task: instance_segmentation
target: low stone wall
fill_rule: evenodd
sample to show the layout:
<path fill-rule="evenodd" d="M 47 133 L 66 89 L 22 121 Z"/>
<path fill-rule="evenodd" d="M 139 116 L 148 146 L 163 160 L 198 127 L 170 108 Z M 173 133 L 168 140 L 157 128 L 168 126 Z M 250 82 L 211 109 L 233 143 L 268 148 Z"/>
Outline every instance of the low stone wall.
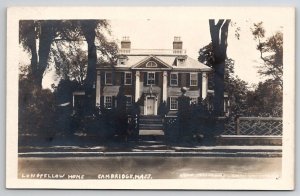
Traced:
<path fill-rule="evenodd" d="M 219 135 L 221 136 L 217 137 L 216 145 L 278 145 L 278 146 L 282 145 L 282 136 L 268 136 L 242 135 Z"/>

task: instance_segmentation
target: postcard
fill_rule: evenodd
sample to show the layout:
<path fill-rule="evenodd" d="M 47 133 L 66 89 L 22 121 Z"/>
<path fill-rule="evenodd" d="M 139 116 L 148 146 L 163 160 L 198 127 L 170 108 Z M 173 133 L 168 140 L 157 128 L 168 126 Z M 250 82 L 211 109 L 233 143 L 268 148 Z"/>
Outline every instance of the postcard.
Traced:
<path fill-rule="evenodd" d="M 295 9 L 291 7 L 12 7 L 7 9 L 7 67 L 6 136 L 6 188 L 69 189 L 125 189 L 218 190 L 294 190 L 295 134 Z"/>

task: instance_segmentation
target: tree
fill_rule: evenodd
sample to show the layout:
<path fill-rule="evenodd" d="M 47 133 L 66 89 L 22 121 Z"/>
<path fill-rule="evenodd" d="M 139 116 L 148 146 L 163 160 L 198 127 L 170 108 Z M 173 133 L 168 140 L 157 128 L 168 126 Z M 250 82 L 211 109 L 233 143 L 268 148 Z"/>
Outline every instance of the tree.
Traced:
<path fill-rule="evenodd" d="M 209 22 L 210 31 L 212 43 L 212 47 L 214 54 L 213 58 L 214 78 L 214 93 L 215 91 L 214 101 L 213 106 L 214 104 L 214 111 L 215 115 L 219 116 L 223 115 L 224 107 L 224 74 L 225 62 L 227 55 L 227 47 L 228 27 L 230 23 L 230 20 L 226 19 L 228 20 L 220 19 L 216 24 L 214 19 L 210 19 Z"/>
<path fill-rule="evenodd" d="M 104 35 L 106 32 L 110 33 L 108 21 L 104 20 L 24 20 L 20 21 L 19 40 L 20 43 L 26 51 L 30 53 L 31 57 L 31 65 L 29 69 L 29 73 L 31 80 L 33 80 L 37 87 L 41 88 L 43 76 L 49 62 L 49 56 L 54 42 L 65 42 L 82 41 L 83 39 L 87 42 L 88 48 L 88 56 L 87 77 L 84 79 L 88 89 L 92 87 L 94 82 L 97 59 L 97 54 L 95 42 L 95 38 L 99 38 L 99 43 L 105 45 L 103 46 L 98 46 L 102 51 L 105 46 L 114 46 L 114 44 L 108 44 Z M 106 53 L 107 56 L 113 56 L 109 53 L 115 53 L 111 47 Z"/>
<path fill-rule="evenodd" d="M 61 79 L 66 80 L 76 81 L 80 86 L 84 86 L 84 81 L 86 77 L 87 67 L 87 57 L 86 53 L 88 53 L 82 49 L 81 45 L 77 42 L 55 42 L 56 48 L 52 47 L 51 53 L 56 72 L 57 75 L 61 77 Z"/>
<path fill-rule="evenodd" d="M 254 91 L 249 91 L 247 95 L 248 112 L 247 112 L 249 116 L 275 116 L 279 117 L 282 116 L 282 103 L 283 95 L 282 90 L 280 86 L 274 83 L 272 79 L 269 79 L 264 82 L 260 82 L 257 86 Z"/>
<path fill-rule="evenodd" d="M 58 30 L 63 26 L 60 22 L 61 21 L 49 20 L 36 21 L 30 20 L 20 20 L 19 40 L 20 44 L 24 47 L 24 49 L 31 53 L 31 64 L 29 74 L 30 72 L 30 78 L 35 86 L 35 87 L 42 88 L 42 81 L 44 73 L 48 65 L 48 59 L 51 46 L 54 39 L 57 35 Z M 38 41 L 38 50 L 37 47 L 37 39 Z"/>
<path fill-rule="evenodd" d="M 247 87 L 247 83 L 236 76 L 235 77 L 234 66 L 235 62 L 233 59 L 226 57 L 225 61 L 224 74 L 224 91 L 228 93 L 228 95 L 231 107 L 230 106 L 231 114 L 234 115 L 239 114 L 243 114 L 245 115 L 247 109 L 246 105 L 247 106 L 246 102 L 248 89 Z M 199 50 L 199 55 L 198 60 L 208 66 L 213 68 L 214 58 L 214 52 L 212 47 L 212 43 L 210 43 Z M 209 88 L 212 89 L 214 88 L 214 84 L 213 80 L 214 76 L 214 73 L 213 73 L 208 76 L 209 83 Z"/>
<path fill-rule="evenodd" d="M 260 67 L 259 73 L 263 76 L 267 76 L 272 78 L 274 83 L 277 83 L 282 89 L 283 85 L 283 78 L 282 80 L 283 72 L 283 33 L 279 31 L 278 31 L 273 35 L 267 38 L 265 38 L 265 30 L 263 26 L 263 22 L 258 22 L 260 23 L 254 23 L 253 28 L 251 28 L 252 33 L 254 37 L 254 40 L 258 41 L 257 49 L 260 53 L 260 58 L 264 61 L 264 65 Z"/>

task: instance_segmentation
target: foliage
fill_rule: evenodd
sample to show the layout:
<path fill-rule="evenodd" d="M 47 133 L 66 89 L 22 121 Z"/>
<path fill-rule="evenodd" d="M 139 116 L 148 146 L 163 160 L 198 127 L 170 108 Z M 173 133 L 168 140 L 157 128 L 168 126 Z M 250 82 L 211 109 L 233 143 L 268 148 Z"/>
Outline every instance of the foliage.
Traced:
<path fill-rule="evenodd" d="M 232 115 L 241 114 L 245 114 L 246 110 L 246 99 L 248 90 L 247 85 L 247 83 L 236 76 L 235 77 L 234 70 L 234 65 L 235 61 L 233 59 L 226 57 L 225 62 L 224 71 L 225 69 L 224 76 L 224 91 L 228 93 L 229 100 L 231 105 L 230 109 Z M 199 55 L 198 60 L 203 63 L 210 67 L 213 67 L 214 57 L 214 52 L 212 46 L 212 44 L 210 43 L 199 50 Z M 208 78 L 209 82 L 209 89 L 213 89 L 214 87 L 214 83 L 213 78 L 215 73 L 211 73 Z"/>
<path fill-rule="evenodd" d="M 49 55 L 53 55 L 56 56 L 56 61 L 62 62 L 59 65 L 55 66 L 61 70 L 57 72 L 63 74 L 63 77 L 70 75 L 70 63 L 66 63 L 67 69 L 62 68 L 65 62 L 71 62 L 76 58 L 81 58 L 83 64 L 82 51 L 76 51 L 79 52 L 71 56 L 71 59 L 66 60 L 67 54 L 57 56 L 59 55 L 53 53 L 54 43 L 59 43 L 59 45 L 66 42 L 70 44 L 72 42 L 77 42 L 85 40 L 88 44 L 88 67 L 86 68 L 88 73 L 86 78 L 92 77 L 89 82 L 93 79 L 97 60 L 96 46 L 101 52 L 99 61 L 103 62 L 104 60 L 113 62 L 116 49 L 116 44 L 108 41 L 105 35 L 110 35 L 110 27 L 108 21 L 104 20 L 21 20 L 19 26 L 20 26 L 19 35 L 19 41 L 21 45 L 31 56 L 31 64 L 29 70 L 29 78 L 34 81 L 35 86 L 41 87 L 44 73 L 49 64 Z M 82 80 L 83 76 L 79 74 L 80 78 L 77 77 L 77 80 Z M 82 68 L 82 64 L 76 66 Z M 81 68 L 81 72 L 85 72 L 85 70 Z M 62 59 L 58 59 L 59 56 Z M 72 70 L 76 72 L 76 69 Z M 68 73 L 64 73 L 65 70 Z M 74 74 L 78 76 L 78 73 Z"/>
<path fill-rule="evenodd" d="M 254 37 L 254 40 L 258 41 L 257 48 L 257 49 L 260 53 L 260 58 L 264 61 L 264 65 L 260 67 L 259 73 L 263 76 L 266 76 L 271 77 L 282 89 L 283 83 L 283 78 L 282 80 L 283 72 L 283 33 L 279 31 L 278 31 L 273 35 L 267 38 L 265 36 L 265 30 L 263 26 L 263 22 L 258 22 L 260 23 L 255 23 L 253 24 L 253 28 L 251 28 L 252 33 Z"/>
<path fill-rule="evenodd" d="M 271 79 L 268 80 L 264 82 L 260 82 L 254 91 L 252 91 L 248 92 L 247 97 L 248 110 L 247 113 L 250 116 L 268 116 L 281 117 L 282 115 L 282 108 L 283 94 L 281 86 L 276 83 Z"/>
<path fill-rule="evenodd" d="M 86 51 L 83 51 L 78 43 L 79 42 L 56 42 L 56 49 L 53 47 L 51 51 L 54 64 L 56 72 L 56 74 L 65 80 L 73 80 L 77 82 L 81 85 L 83 85 L 87 70 L 87 60 Z"/>
<path fill-rule="evenodd" d="M 35 87 L 32 83 L 32 81 L 26 78 L 24 78 L 19 81 L 19 135 L 33 135 L 46 136 L 50 136 L 54 135 L 56 130 L 53 127 L 55 124 L 56 119 L 55 114 L 55 103 L 53 93 L 49 90 L 43 90 L 39 88 L 35 88 Z"/>

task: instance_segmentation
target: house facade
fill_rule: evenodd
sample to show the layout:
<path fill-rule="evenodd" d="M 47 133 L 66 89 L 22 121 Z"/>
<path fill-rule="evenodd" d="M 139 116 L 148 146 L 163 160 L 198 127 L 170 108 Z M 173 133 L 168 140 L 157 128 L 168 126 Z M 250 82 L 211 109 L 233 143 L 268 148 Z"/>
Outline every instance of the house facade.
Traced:
<path fill-rule="evenodd" d="M 163 102 L 169 111 L 175 113 L 178 109 L 178 98 L 181 94 L 181 88 L 185 86 L 188 90 L 186 95 L 191 98 L 191 102 L 196 103 L 200 100 L 206 98 L 208 91 L 208 79 L 207 74 L 212 70 L 209 67 L 186 55 L 186 52 L 183 48 L 183 43 L 179 37 L 174 37 L 173 48 L 169 50 L 161 49 L 131 49 L 131 42 L 128 37 L 124 37 L 121 43 L 121 48 L 119 49 L 117 63 L 116 65 L 97 65 L 97 74 L 95 86 L 96 94 L 96 107 L 100 106 L 109 109 L 116 107 L 117 103 L 116 99 L 121 86 L 127 99 L 126 103 L 129 107 L 134 103 L 140 103 L 140 115 L 158 115 L 159 111 L 159 107 Z"/>

